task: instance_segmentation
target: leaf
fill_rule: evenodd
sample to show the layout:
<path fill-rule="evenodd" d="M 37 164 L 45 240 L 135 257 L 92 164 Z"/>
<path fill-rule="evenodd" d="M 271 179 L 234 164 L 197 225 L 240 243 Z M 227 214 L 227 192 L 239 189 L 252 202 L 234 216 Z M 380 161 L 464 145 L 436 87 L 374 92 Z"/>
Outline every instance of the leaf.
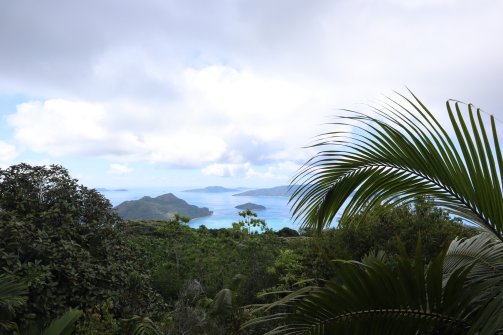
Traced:
<path fill-rule="evenodd" d="M 62 316 L 58 318 L 53 320 L 47 328 L 43 331 L 41 335 L 70 335 L 73 333 L 75 322 L 79 319 L 83 312 L 79 310 L 69 310 L 62 315 Z"/>
<path fill-rule="evenodd" d="M 456 239 L 452 241 L 447 251 L 444 272 L 447 276 L 456 269 L 468 265 L 473 265 L 470 275 L 471 280 L 475 281 L 480 280 L 488 280 L 492 278 L 499 278 L 503 283 L 503 243 L 490 234 L 483 233 L 467 239 Z"/>

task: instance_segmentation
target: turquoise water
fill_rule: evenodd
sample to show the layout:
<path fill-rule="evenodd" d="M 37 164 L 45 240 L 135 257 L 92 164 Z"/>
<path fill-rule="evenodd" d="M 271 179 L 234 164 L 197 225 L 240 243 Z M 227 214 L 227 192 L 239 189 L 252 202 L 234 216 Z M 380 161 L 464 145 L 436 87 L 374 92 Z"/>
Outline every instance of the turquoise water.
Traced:
<path fill-rule="evenodd" d="M 182 191 L 190 188 L 138 188 L 125 191 L 101 191 L 101 193 L 111 201 L 112 205 L 116 206 L 124 201 L 131 200 L 137 200 L 144 196 L 148 196 L 155 197 L 167 193 L 171 193 L 193 205 L 200 207 L 206 207 L 214 213 L 210 216 L 191 220 L 189 226 L 196 228 L 203 224 L 208 228 L 227 228 L 231 227 L 233 222 L 236 222 L 242 219 L 238 214 L 239 210 L 233 207 L 249 202 L 259 204 L 265 206 L 267 210 L 256 211 L 258 218 L 265 219 L 268 227 L 276 231 L 286 227 L 298 230 L 298 224 L 291 219 L 290 208 L 288 204 L 289 197 L 271 197 L 263 196 L 259 197 L 247 196 L 234 196 L 232 195 L 240 192 L 206 193 L 184 192 Z"/>

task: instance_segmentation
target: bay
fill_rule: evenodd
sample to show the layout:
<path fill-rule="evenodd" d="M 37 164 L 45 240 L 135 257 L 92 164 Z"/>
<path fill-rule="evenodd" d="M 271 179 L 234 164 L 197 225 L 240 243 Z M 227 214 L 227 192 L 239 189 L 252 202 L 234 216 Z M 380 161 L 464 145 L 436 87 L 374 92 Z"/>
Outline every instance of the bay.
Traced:
<path fill-rule="evenodd" d="M 189 222 L 189 226 L 197 228 L 201 225 L 214 229 L 223 228 L 230 228 L 233 222 L 237 222 L 243 218 L 238 215 L 239 210 L 234 207 L 249 202 L 266 206 L 265 210 L 256 211 L 258 218 L 266 220 L 267 227 L 277 231 L 285 227 L 297 230 L 300 226 L 291 219 L 290 208 L 288 201 L 289 197 L 269 196 L 234 196 L 237 192 L 208 193 L 190 192 L 183 191 L 191 188 L 132 188 L 125 190 L 118 191 L 108 190 L 99 190 L 115 207 L 124 201 L 133 200 L 137 200 L 145 196 L 155 197 L 163 194 L 172 193 L 179 198 L 184 200 L 190 204 L 200 207 L 206 207 L 214 213 L 210 216 L 194 219 Z"/>

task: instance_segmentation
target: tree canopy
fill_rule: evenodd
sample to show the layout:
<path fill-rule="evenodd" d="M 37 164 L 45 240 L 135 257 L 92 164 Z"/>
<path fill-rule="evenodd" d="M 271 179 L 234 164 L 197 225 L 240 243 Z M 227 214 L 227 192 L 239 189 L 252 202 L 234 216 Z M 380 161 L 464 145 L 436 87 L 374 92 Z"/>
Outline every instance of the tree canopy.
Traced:
<path fill-rule="evenodd" d="M 135 273 L 142 268 L 141 259 L 126 243 L 122 231 L 123 222 L 112 209 L 111 203 L 96 191 L 80 185 L 60 166 L 31 166 L 27 164 L 19 164 L 0 171 L 0 267 L 13 278 L 24 281 L 28 286 L 28 301 L 17 309 L 15 319 L 27 327 L 35 320 L 39 321 L 61 315 L 69 308 L 88 309 L 110 298 L 114 301 L 115 315 L 126 317 L 139 312 L 150 313 L 157 297 Z"/>

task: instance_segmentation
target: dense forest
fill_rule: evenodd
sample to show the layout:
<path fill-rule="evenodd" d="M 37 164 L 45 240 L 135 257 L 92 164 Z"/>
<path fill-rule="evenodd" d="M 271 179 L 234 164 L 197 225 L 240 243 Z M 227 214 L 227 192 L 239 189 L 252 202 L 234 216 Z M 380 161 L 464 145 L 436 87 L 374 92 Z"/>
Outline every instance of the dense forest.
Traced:
<path fill-rule="evenodd" d="M 474 235 L 476 229 L 463 226 L 459 220 L 451 219 L 444 210 L 434 207 L 427 198 L 417 198 L 414 204 L 389 208 L 376 208 L 362 218 L 352 217 L 361 223 L 356 226 L 343 220 L 338 227 L 323 230 L 321 234 L 308 230 L 297 231 L 287 228 L 275 232 L 267 228 L 267 224 L 250 211 L 241 211 L 242 220 L 221 229 L 189 228 L 186 218 L 180 216 L 164 221 L 123 221 L 113 210 L 109 201 L 96 191 L 82 186 L 61 166 L 33 166 L 22 164 L 0 170 L 0 269 L 0 319 L 1 333 L 12 334 L 71 334 L 141 334 L 261 334 L 275 326 L 258 324 L 243 328 L 243 324 L 267 313 L 256 306 L 276 301 L 285 292 L 315 284 L 319 285 L 336 275 L 337 265 L 333 259 L 358 260 L 381 249 L 391 255 L 398 254 L 400 244 L 412 255 L 419 238 L 427 261 L 431 260 L 456 236 L 468 237 Z"/>

